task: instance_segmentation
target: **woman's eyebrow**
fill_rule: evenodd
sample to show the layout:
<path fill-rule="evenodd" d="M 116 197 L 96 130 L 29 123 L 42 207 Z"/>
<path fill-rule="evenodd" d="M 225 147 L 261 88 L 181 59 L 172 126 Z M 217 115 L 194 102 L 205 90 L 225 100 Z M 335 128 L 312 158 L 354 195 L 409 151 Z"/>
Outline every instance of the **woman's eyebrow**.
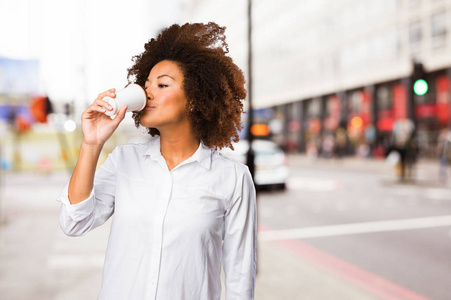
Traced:
<path fill-rule="evenodd" d="M 168 75 L 164 74 L 160 75 L 156 78 L 159 79 L 166 76 L 167 77 L 168 77 L 175 81 L 176 80 L 172 77 Z M 147 77 L 146 82 L 150 82 L 149 77 L 148 79 Z"/>
<path fill-rule="evenodd" d="M 164 74 L 160 75 L 156 78 L 159 79 L 166 76 L 167 77 L 171 78 L 172 80 L 176 80 L 174 78 L 168 75 Z"/>

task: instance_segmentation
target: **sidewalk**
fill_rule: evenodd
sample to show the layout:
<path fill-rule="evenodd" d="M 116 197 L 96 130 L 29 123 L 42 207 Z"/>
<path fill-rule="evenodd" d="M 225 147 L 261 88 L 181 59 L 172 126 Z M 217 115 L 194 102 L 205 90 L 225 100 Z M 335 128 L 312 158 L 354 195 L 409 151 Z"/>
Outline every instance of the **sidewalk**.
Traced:
<path fill-rule="evenodd" d="M 95 299 L 100 288 L 104 257 L 111 221 L 83 237 L 73 238 L 65 236 L 60 229 L 58 219 L 60 205 L 55 200 L 70 176 L 66 173 L 56 173 L 45 176 L 26 173 L 10 173 L 2 175 L 0 193 L 1 216 L 0 235 L 0 294 L 3 300 L 53 299 L 58 300 Z M 282 244 L 273 242 L 259 242 L 259 260 L 255 300 L 292 300 L 296 299 L 329 300 L 365 300 L 380 299 L 360 287 L 296 253 Z M 350 160 L 342 161 L 348 167 L 354 164 L 358 167 L 362 167 L 360 162 Z M 305 157 L 297 156 L 289 159 L 305 160 Z M 380 163 L 368 162 L 376 166 Z"/>
<path fill-rule="evenodd" d="M 370 170 L 375 173 L 382 175 L 384 181 L 388 184 L 402 184 L 435 187 L 451 187 L 451 165 L 448 169 L 448 180 L 445 182 L 440 182 L 439 177 L 439 161 L 428 159 L 419 159 L 413 168 L 413 177 L 407 179 L 402 182 L 396 174 L 395 168 L 384 159 L 362 158 L 351 156 L 338 159 L 313 158 L 303 154 L 288 154 L 288 161 L 289 165 L 294 165 L 298 166 L 307 165 L 315 165 L 315 167 L 324 168 L 343 168 L 350 171 L 366 171 Z"/>

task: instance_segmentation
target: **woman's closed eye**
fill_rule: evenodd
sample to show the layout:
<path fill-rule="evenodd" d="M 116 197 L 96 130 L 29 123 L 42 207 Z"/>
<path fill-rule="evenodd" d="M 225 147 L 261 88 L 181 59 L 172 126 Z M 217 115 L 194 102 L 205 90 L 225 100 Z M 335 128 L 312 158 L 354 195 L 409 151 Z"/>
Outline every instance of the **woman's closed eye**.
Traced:
<path fill-rule="evenodd" d="M 164 88 L 169 86 L 166 84 L 158 84 L 159 89 L 160 88 Z M 144 90 L 146 90 L 150 87 L 144 87 Z"/>

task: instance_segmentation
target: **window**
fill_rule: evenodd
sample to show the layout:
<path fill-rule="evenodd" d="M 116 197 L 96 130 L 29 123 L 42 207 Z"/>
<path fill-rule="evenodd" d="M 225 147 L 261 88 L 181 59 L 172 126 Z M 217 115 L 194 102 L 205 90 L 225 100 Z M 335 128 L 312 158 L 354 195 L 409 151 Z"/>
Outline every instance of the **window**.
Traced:
<path fill-rule="evenodd" d="M 390 91 L 389 87 L 385 86 L 381 86 L 377 91 L 377 96 L 378 100 L 379 110 L 387 110 L 392 108 L 392 102 L 391 98 Z"/>
<path fill-rule="evenodd" d="M 447 33 L 446 22 L 446 11 L 442 11 L 432 15 L 431 22 L 431 35 L 433 38 L 437 38 L 437 37 L 441 38 L 445 37 Z"/>
<path fill-rule="evenodd" d="M 415 21 L 409 25 L 409 40 L 410 44 L 416 44 L 422 41 L 422 25 L 420 21 Z"/>
<path fill-rule="evenodd" d="M 361 108 L 362 98 L 362 93 L 361 91 L 357 91 L 350 94 L 349 108 L 351 112 L 356 112 L 354 113 L 360 112 Z"/>
<path fill-rule="evenodd" d="M 316 98 L 311 100 L 308 106 L 308 116 L 311 117 L 317 117 L 320 115 L 321 109 L 321 98 Z"/>

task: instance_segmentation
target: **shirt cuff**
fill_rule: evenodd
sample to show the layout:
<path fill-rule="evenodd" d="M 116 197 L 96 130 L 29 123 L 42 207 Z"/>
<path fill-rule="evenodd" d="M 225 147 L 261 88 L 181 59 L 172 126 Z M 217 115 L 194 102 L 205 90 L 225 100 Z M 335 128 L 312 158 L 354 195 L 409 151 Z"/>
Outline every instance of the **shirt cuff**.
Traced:
<path fill-rule="evenodd" d="M 69 184 L 67 184 L 57 199 L 58 202 L 61 202 L 65 210 L 72 219 L 76 222 L 80 221 L 84 219 L 93 213 L 95 208 L 95 196 L 93 188 L 88 198 L 76 204 L 71 204 L 68 197 L 68 188 Z"/>

